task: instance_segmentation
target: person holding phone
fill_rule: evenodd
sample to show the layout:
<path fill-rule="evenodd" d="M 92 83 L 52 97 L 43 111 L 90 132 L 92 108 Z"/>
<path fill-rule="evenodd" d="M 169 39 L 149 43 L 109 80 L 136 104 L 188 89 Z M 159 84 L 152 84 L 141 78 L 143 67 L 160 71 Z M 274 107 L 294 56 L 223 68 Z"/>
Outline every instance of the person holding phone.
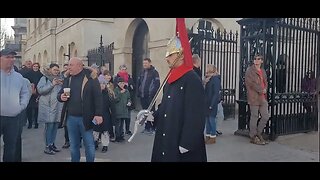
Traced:
<path fill-rule="evenodd" d="M 55 64 L 50 64 L 49 69 L 43 72 L 44 76 L 40 80 L 37 86 L 37 90 L 40 96 L 39 101 L 39 105 L 38 122 L 44 122 L 45 124 L 44 134 L 45 138 L 45 148 L 44 153 L 51 155 L 55 155 L 54 154 L 61 151 L 55 146 L 55 141 L 60 120 L 61 113 L 63 105 L 62 103 L 58 101 L 56 97 L 63 84 L 62 80 L 59 77 L 59 65 Z"/>
<path fill-rule="evenodd" d="M 118 80 L 117 86 L 114 91 L 115 95 L 115 100 L 114 98 L 115 106 L 115 119 L 116 117 L 115 124 L 115 131 L 116 137 L 115 141 L 117 142 L 121 142 L 124 141 L 124 131 L 123 133 L 124 127 L 123 129 L 124 121 L 125 121 L 129 119 L 130 122 L 129 110 L 128 107 L 131 106 L 132 102 L 131 103 L 130 95 L 129 91 L 125 88 L 125 83 L 124 79 L 120 77 Z M 126 131 L 130 130 L 129 129 L 129 124 L 126 124 Z"/>

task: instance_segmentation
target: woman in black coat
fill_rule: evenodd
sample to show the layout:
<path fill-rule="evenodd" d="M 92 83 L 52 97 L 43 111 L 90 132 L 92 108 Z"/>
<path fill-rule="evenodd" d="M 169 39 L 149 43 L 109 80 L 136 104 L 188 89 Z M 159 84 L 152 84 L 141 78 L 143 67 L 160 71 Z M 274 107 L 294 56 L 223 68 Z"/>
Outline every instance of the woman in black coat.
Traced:
<path fill-rule="evenodd" d="M 221 77 L 218 72 L 216 67 L 214 65 L 208 64 L 207 67 L 205 89 L 205 99 L 206 119 L 206 141 L 205 139 L 206 144 L 214 144 L 216 141 L 216 118 L 218 109 L 218 105 L 221 100 L 220 92 L 221 90 Z"/>
<path fill-rule="evenodd" d="M 34 128 L 38 128 L 38 109 L 39 103 L 38 105 L 39 96 L 40 96 L 38 92 L 37 91 L 37 85 L 43 75 L 40 71 L 40 64 L 38 63 L 34 63 L 32 66 L 32 70 L 30 71 L 26 74 L 26 78 L 30 81 L 32 89 L 32 95 L 29 101 L 26 112 L 27 112 L 28 124 L 28 129 L 32 128 L 32 124 L 34 124 Z"/>

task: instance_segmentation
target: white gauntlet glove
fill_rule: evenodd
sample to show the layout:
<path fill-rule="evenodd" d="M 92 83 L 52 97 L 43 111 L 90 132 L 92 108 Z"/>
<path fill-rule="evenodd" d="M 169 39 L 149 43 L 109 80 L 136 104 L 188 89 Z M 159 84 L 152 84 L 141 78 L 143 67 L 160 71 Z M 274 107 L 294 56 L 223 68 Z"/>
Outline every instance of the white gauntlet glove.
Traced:
<path fill-rule="evenodd" d="M 150 121 L 153 122 L 154 120 L 153 111 L 152 111 L 149 113 L 144 115 L 147 116 L 146 121 Z"/>

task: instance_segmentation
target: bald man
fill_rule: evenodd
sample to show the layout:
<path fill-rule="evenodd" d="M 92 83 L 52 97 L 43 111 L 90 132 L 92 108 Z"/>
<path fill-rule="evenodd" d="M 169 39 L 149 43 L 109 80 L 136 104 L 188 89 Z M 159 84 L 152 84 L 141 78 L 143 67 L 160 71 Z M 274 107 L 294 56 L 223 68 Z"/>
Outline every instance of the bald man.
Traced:
<path fill-rule="evenodd" d="M 66 121 L 63 121 L 63 126 L 67 126 L 70 142 L 71 162 L 80 162 L 80 138 L 83 137 L 86 154 L 86 162 L 94 162 L 95 154 L 95 148 L 93 136 L 93 129 L 94 123 L 98 124 L 102 124 L 102 95 L 100 87 L 96 74 L 87 69 L 83 69 L 83 64 L 80 58 L 74 57 L 70 59 L 68 68 L 69 72 L 69 76 L 65 80 L 62 88 L 58 94 L 57 99 L 61 102 L 65 102 L 65 104 L 63 112 L 66 112 L 61 117 L 66 117 Z M 70 96 L 67 96 L 64 92 L 64 88 L 70 88 Z M 93 124 L 93 120 L 95 121 Z"/>
<path fill-rule="evenodd" d="M 32 71 L 32 64 L 33 64 L 31 60 L 26 60 L 24 63 L 24 67 L 18 71 L 23 77 L 27 78 L 28 73 L 31 71 Z"/>

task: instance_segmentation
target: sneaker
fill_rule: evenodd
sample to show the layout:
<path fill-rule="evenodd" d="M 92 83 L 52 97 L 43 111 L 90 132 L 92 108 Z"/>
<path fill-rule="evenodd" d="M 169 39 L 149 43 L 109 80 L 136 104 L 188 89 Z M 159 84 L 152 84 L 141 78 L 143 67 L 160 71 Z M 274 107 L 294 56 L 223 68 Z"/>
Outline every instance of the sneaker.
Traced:
<path fill-rule="evenodd" d="M 102 151 L 102 153 L 106 153 L 108 150 L 108 146 L 103 146 Z"/>
<path fill-rule="evenodd" d="M 254 136 L 254 137 L 250 139 L 250 143 L 256 144 L 259 145 L 265 145 L 265 142 L 260 140 L 257 136 Z"/>
<path fill-rule="evenodd" d="M 269 141 L 265 140 L 262 135 L 257 135 L 257 136 L 261 142 L 264 142 L 265 144 L 269 144 Z"/>
<path fill-rule="evenodd" d="M 216 133 L 218 136 L 223 134 L 222 133 L 222 132 L 217 130 Z"/>
<path fill-rule="evenodd" d="M 60 152 L 62 150 L 60 150 L 53 144 L 49 146 L 50 149 L 55 152 Z"/>
<path fill-rule="evenodd" d="M 56 153 L 48 146 L 47 146 L 44 151 L 44 153 L 51 155 L 54 155 Z"/>
<path fill-rule="evenodd" d="M 131 131 L 127 131 L 126 134 L 127 135 L 131 136 L 132 134 L 132 132 Z"/>
<path fill-rule="evenodd" d="M 70 143 L 69 142 L 65 142 L 65 144 L 61 147 L 65 149 L 66 149 L 70 147 Z"/>

